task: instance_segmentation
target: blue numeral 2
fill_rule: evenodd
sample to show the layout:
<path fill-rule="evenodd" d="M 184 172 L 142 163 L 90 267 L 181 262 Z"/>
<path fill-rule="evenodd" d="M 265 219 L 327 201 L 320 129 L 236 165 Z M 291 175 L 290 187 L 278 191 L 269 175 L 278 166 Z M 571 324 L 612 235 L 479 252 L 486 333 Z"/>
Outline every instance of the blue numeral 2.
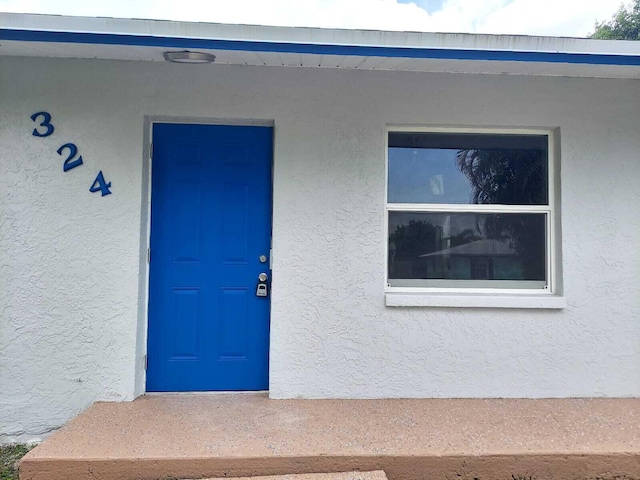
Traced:
<path fill-rule="evenodd" d="M 69 154 L 63 165 L 63 171 L 65 172 L 83 164 L 82 156 L 79 156 L 77 160 L 70 162 L 75 156 L 78 150 L 76 145 L 72 143 L 68 143 L 61 146 L 57 151 L 58 155 L 62 155 L 62 151 L 65 149 L 69 149 Z"/>
<path fill-rule="evenodd" d="M 92 193 L 100 191 L 102 196 L 108 195 L 112 193 L 109 189 L 111 186 L 111 182 L 107 183 L 104 178 L 102 171 L 99 172 L 90 189 Z"/>

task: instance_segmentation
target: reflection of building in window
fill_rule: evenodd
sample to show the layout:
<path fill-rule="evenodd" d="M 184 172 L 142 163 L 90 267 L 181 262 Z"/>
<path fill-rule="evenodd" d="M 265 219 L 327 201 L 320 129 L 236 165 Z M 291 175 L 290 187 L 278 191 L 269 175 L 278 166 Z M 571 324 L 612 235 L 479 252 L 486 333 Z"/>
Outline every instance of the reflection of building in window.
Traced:
<path fill-rule="evenodd" d="M 492 269 L 491 267 L 492 259 L 485 257 L 481 257 L 477 258 L 471 258 L 471 279 L 482 279 L 484 280 L 493 279 Z"/>
<path fill-rule="evenodd" d="M 518 257 L 517 253 L 508 242 L 489 239 L 482 239 L 451 248 L 420 255 L 423 278 L 448 278 L 482 280 L 516 279 L 524 279 L 523 263 Z"/>

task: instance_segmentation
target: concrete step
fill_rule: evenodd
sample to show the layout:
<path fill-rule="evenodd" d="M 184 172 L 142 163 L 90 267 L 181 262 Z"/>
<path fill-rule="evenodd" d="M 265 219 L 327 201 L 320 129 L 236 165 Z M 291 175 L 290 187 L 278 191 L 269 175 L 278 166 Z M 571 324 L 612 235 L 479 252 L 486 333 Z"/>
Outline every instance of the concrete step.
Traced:
<path fill-rule="evenodd" d="M 386 474 L 382 471 L 373 471 L 371 472 L 350 472 L 328 473 L 295 474 L 289 475 L 264 476 L 256 477 L 239 477 L 234 480 L 387 480 Z M 228 478 L 218 478 L 203 479 L 206 480 L 228 480 Z"/>
<path fill-rule="evenodd" d="M 384 471 L 390 480 L 454 479 L 459 480 L 568 479 L 640 479 L 640 399 L 462 400 L 273 400 L 262 394 L 221 394 L 215 395 L 170 395 L 142 397 L 132 402 L 96 403 L 25 456 L 20 465 L 20 480 L 154 480 L 162 478 L 209 478 L 248 477 L 323 472 Z"/>

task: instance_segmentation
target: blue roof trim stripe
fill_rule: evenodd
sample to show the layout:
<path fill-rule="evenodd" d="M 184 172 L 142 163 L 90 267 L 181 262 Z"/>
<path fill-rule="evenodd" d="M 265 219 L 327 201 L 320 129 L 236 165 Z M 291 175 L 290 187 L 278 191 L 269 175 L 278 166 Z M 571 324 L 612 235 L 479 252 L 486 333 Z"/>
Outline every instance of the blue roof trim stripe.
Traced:
<path fill-rule="evenodd" d="M 389 57 L 425 59 L 438 59 L 556 63 L 628 66 L 640 66 L 640 56 L 586 53 L 538 52 L 429 48 L 320 44 L 276 42 L 188 38 L 159 36 L 99 33 L 63 32 L 14 29 L 0 29 L 0 40 L 65 43 L 141 46 L 192 49 L 197 48 L 223 50 L 327 55 Z"/>

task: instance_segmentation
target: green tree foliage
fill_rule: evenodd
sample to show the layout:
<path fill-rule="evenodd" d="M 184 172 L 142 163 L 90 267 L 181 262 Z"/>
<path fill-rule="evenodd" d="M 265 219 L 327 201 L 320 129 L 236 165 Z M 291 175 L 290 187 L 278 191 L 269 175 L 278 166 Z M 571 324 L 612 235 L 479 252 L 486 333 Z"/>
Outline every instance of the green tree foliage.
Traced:
<path fill-rule="evenodd" d="M 397 226 L 395 231 L 390 236 L 390 242 L 396 246 L 398 254 L 396 260 L 414 260 L 424 253 L 428 253 L 437 250 L 436 239 L 438 235 L 435 227 L 433 224 L 423 221 L 410 220 L 408 224 Z"/>
<path fill-rule="evenodd" d="M 590 38 L 608 40 L 640 40 L 640 0 L 635 0 L 627 8 L 622 4 L 618 11 L 612 19 L 608 22 L 596 23 L 596 29 Z"/>

